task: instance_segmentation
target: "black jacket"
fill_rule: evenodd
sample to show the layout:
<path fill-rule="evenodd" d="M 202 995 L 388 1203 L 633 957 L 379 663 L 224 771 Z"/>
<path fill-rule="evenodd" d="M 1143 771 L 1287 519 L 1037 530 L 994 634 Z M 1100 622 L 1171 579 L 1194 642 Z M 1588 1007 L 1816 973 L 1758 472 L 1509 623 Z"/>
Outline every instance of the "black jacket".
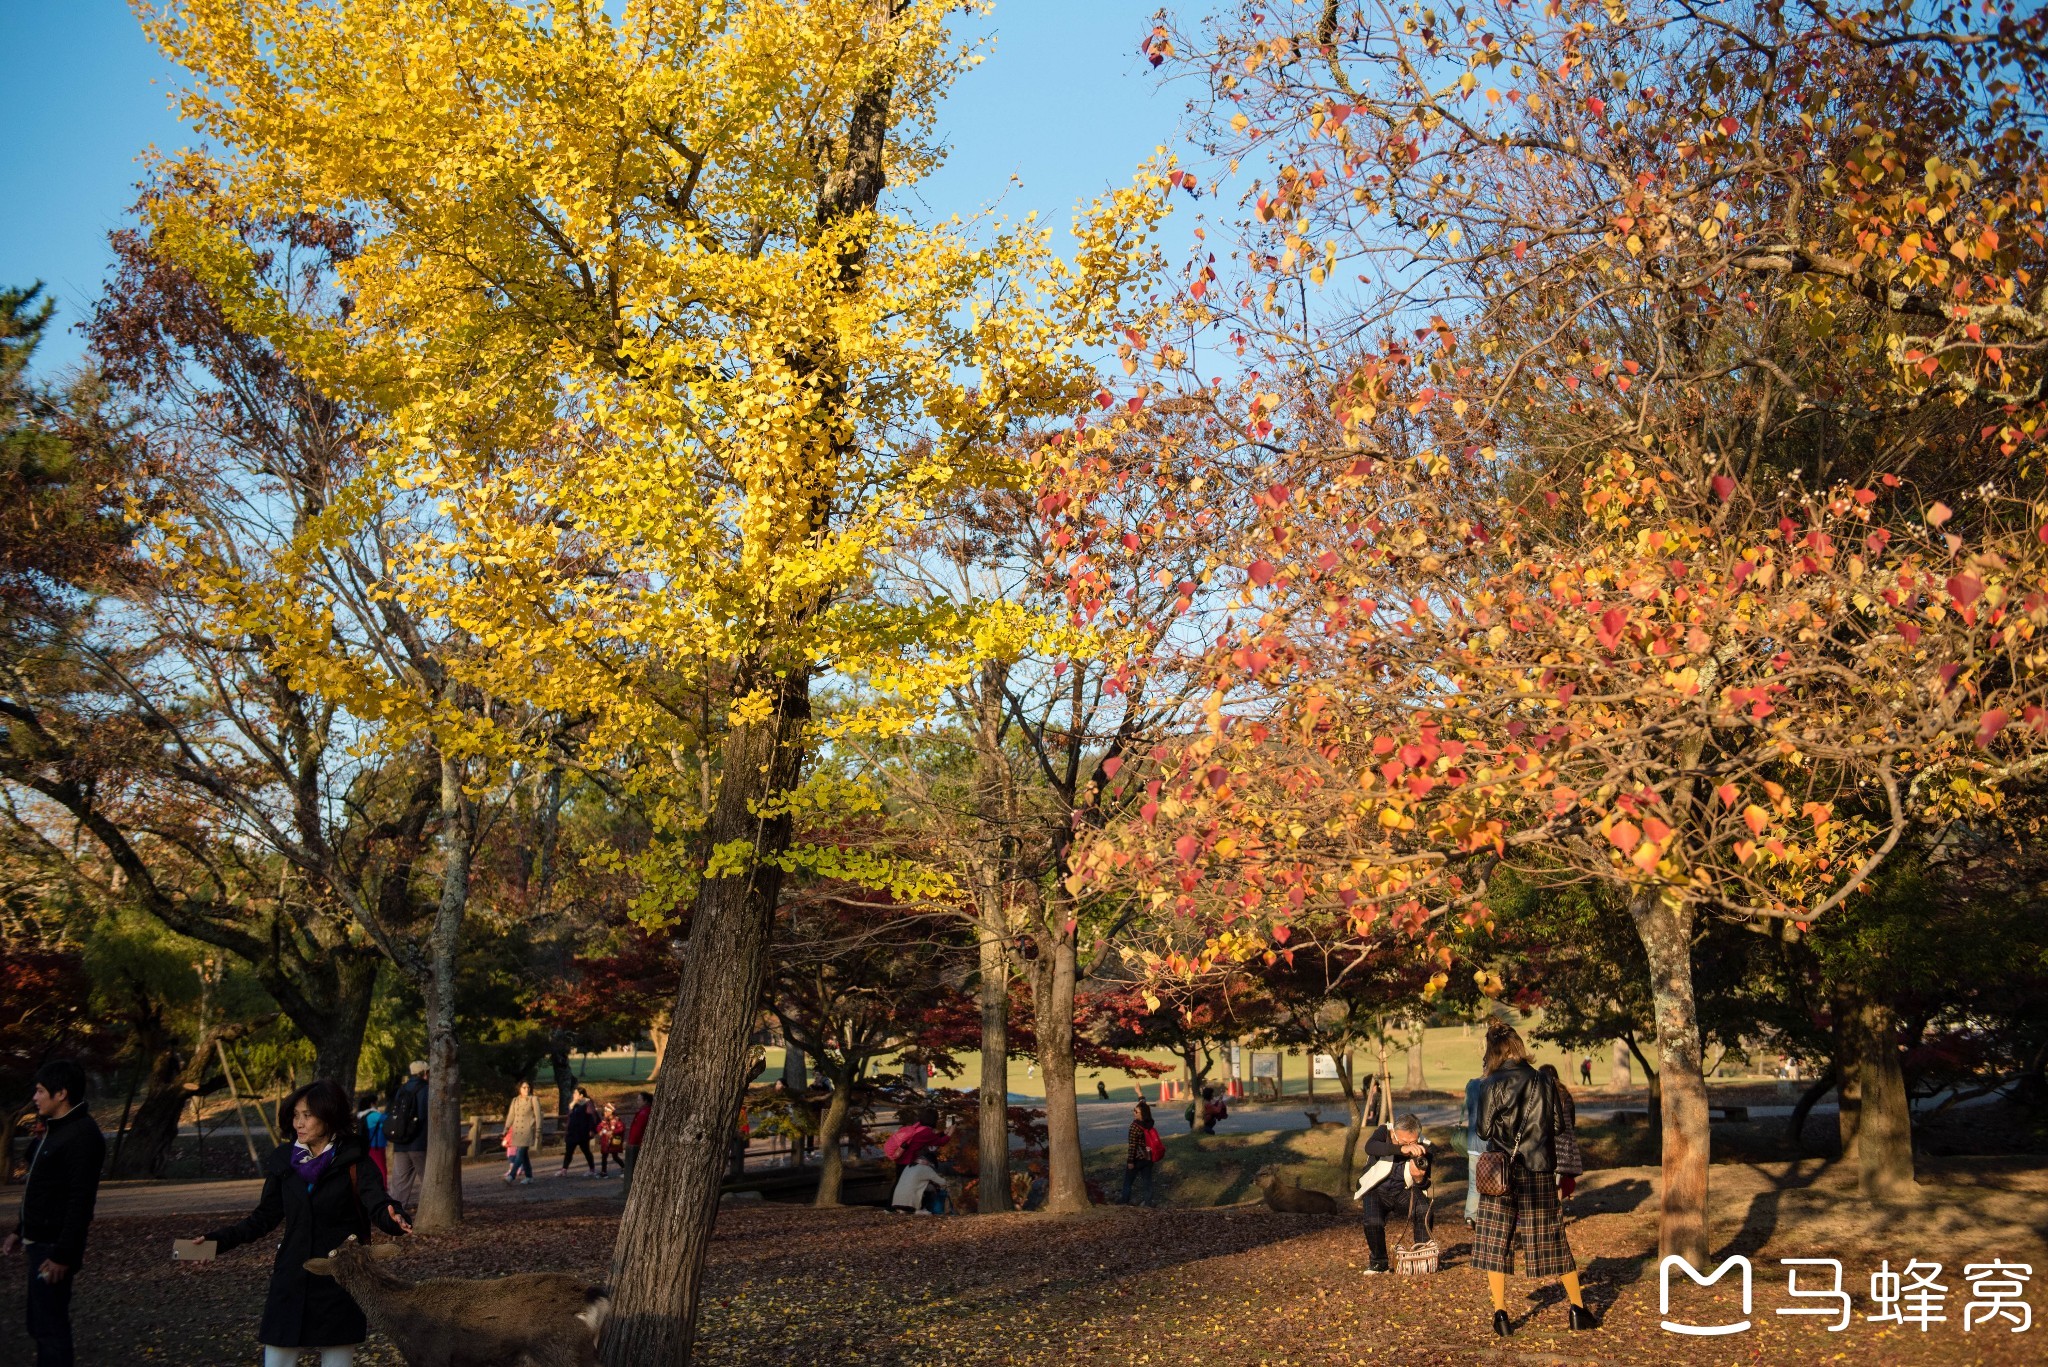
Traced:
<path fill-rule="evenodd" d="M 291 1166 L 292 1143 L 278 1145 L 263 1163 L 265 1182 L 258 1205 L 246 1219 L 207 1234 L 221 1253 L 257 1241 L 283 1222 L 284 1236 L 278 1247 L 258 1333 L 260 1343 L 278 1347 L 336 1347 L 363 1343 L 368 1329 L 362 1310 L 334 1278 L 305 1271 L 305 1260 L 327 1255 L 351 1236 L 368 1241 L 372 1221 L 389 1233 L 401 1232 L 388 1211 L 390 1201 L 380 1174 L 358 1138 L 338 1142 L 333 1160 L 310 1189 Z"/>
<path fill-rule="evenodd" d="M 565 1138 L 567 1144 L 572 1147 L 590 1139 L 594 1135 L 596 1110 L 593 1103 L 587 1100 L 573 1104 L 566 1117 Z"/>
<path fill-rule="evenodd" d="M 1488 1074 L 1481 1097 L 1479 1134 L 1489 1150 L 1506 1153 L 1531 1172 L 1547 1173 L 1555 1171 L 1554 1138 L 1561 1125 L 1561 1113 L 1554 1089 L 1547 1078 L 1524 1060 Z"/>
<path fill-rule="evenodd" d="M 26 1242 L 54 1245 L 53 1260 L 74 1271 L 81 1265 L 106 1150 L 105 1139 L 87 1107 L 79 1104 L 59 1119 L 48 1122 L 47 1129 L 31 1151 L 29 1171 L 15 1232 Z"/>
<path fill-rule="evenodd" d="M 402 1142 L 390 1137 L 390 1121 L 396 1106 L 396 1098 L 386 1113 L 387 1146 L 389 1150 L 424 1153 L 428 1146 L 428 1114 L 429 1092 L 428 1082 L 424 1077 L 414 1076 L 401 1085 L 399 1092 L 412 1092 L 416 1098 L 418 1121 L 418 1130 L 412 1138 Z"/>
<path fill-rule="evenodd" d="M 1375 1129 L 1365 1143 L 1369 1173 L 1371 1164 L 1390 1159 L 1394 1164 L 1391 1173 L 1369 1190 L 1389 1200 L 1405 1199 L 1409 1188 L 1406 1178 L 1407 1165 L 1411 1162 L 1420 1162 L 1424 1174 L 1414 1185 L 1415 1190 L 1429 1187 L 1431 1160 L 1427 1152 L 1421 1159 L 1411 1159 L 1392 1138 L 1390 1127 L 1383 1125 Z"/>

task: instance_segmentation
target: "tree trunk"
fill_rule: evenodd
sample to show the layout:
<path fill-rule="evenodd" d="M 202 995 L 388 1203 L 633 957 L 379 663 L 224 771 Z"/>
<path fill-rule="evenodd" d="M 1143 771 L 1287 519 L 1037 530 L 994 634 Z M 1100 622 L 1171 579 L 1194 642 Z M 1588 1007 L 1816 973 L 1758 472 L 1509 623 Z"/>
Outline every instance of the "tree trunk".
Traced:
<path fill-rule="evenodd" d="M 1915 1191 L 1910 1108 L 1901 1066 L 1895 1014 L 1888 1005 L 1853 989 L 1837 995 L 1837 1002 L 1848 1007 L 1848 1049 L 1860 1087 L 1855 1139 L 1861 1193 L 1868 1198 L 1900 1198 Z"/>
<path fill-rule="evenodd" d="M 359 1080 L 361 1052 L 375 993 L 379 960 L 370 954 L 336 955 L 327 976 L 333 981 L 327 1008 L 310 1021 L 293 1018 L 293 1023 L 315 1047 L 314 1076 L 339 1082 L 353 1097 Z"/>
<path fill-rule="evenodd" d="M 1613 1042 L 1610 1071 L 1607 1090 L 1616 1093 L 1628 1090 L 1632 1087 L 1630 1047 L 1626 1041 L 1618 1040 Z"/>
<path fill-rule="evenodd" d="M 793 1043 L 785 1043 L 785 1061 L 782 1073 L 782 1081 L 786 1089 L 794 1096 L 799 1096 L 808 1089 L 810 1085 L 806 1061 L 807 1057 L 803 1049 Z"/>
<path fill-rule="evenodd" d="M 1708 1098 L 1704 1079 L 1690 952 L 1694 915 L 1690 908 L 1671 910 L 1650 895 L 1637 895 L 1630 910 L 1649 963 L 1659 1048 L 1658 1084 L 1662 1142 L 1659 1229 L 1659 1257 L 1680 1256 L 1696 1267 L 1705 1268 L 1708 1251 L 1707 1212 L 1710 1145 Z"/>
<path fill-rule="evenodd" d="M 612 1261 L 613 1308 L 600 1345 L 606 1367 L 672 1367 L 689 1361 L 703 1268 L 715 1222 L 724 1161 L 723 1139 L 732 1129 L 748 1067 L 748 1038 L 760 999 L 781 869 L 775 861 L 790 842 L 787 809 L 761 816 L 760 806 L 795 786 L 802 767 L 809 706 L 807 673 L 793 670 L 774 680 L 775 715 L 731 726 L 723 745 L 722 778 L 706 833 L 710 849 L 751 848 L 753 857 L 732 873 L 706 878 L 699 888 L 669 1027 L 673 1055 L 665 1054 Z"/>
<path fill-rule="evenodd" d="M 1831 994 L 1831 1011 L 1833 1027 L 1840 1158 L 1860 1163 L 1859 1144 L 1861 1115 L 1863 1049 L 1857 1041 L 1857 1009 L 1854 995 L 1845 985 L 1837 984 Z"/>
<path fill-rule="evenodd" d="M 1350 1191 L 1357 1148 L 1362 1135 L 1368 1102 L 1368 1098 L 1356 1085 L 1353 1054 L 1348 1050 L 1340 1054 L 1333 1053 L 1340 1089 L 1347 1108 L 1347 1126 L 1344 1140 L 1342 1162 L 1343 1175 L 1340 1194 Z"/>
<path fill-rule="evenodd" d="M 1044 1210 L 1065 1214 L 1090 1208 L 1080 1139 L 1073 1044 L 1074 1001 L 1077 976 L 1077 958 L 1069 906 L 1058 894 L 1044 912 L 1053 922 L 1038 928 L 1040 951 L 1034 974 L 1035 1033 L 1046 1098 L 1048 1188 Z"/>
<path fill-rule="evenodd" d="M 1007 1118 L 1009 970 L 1007 948 L 999 920 L 992 926 L 988 906 L 984 906 L 979 932 L 979 983 L 981 1079 L 978 1094 L 979 1165 L 978 1178 L 978 1208 L 982 1214 L 1012 1209 Z"/>
<path fill-rule="evenodd" d="M 160 1178 L 176 1139 L 180 1118 L 190 1098 L 203 1093 L 208 1056 L 204 1053 L 192 1059 L 173 1049 L 160 1052 L 152 1059 L 141 1102 L 135 1111 L 118 1163 L 108 1174 L 118 1178 Z M 213 1044 L 210 1036 L 203 1046 L 210 1054 Z M 215 1079 L 214 1088 L 224 1083 Z"/>
<path fill-rule="evenodd" d="M 550 1033 L 549 1058 L 552 1078 L 557 1094 L 557 1120 L 566 1118 L 572 1101 L 576 1078 L 572 1063 L 573 1037 L 566 1031 L 558 1030 Z M 659 1055 L 657 1051 L 656 1070 L 659 1065 Z"/>
<path fill-rule="evenodd" d="M 1803 1141 L 1803 1131 L 1808 1115 L 1821 1098 L 1836 1085 L 1836 1068 L 1831 1063 L 1814 1082 L 1810 1084 L 1796 1103 L 1788 1123 L 1788 1141 L 1796 1148 L 1801 1146 Z"/>
<path fill-rule="evenodd" d="M 461 1177 L 463 1139 L 456 1006 L 456 961 L 469 888 L 470 843 L 461 765 L 445 754 L 440 761 L 442 887 L 428 946 L 429 962 L 425 991 L 428 1034 L 428 1147 L 413 1226 L 424 1234 L 459 1226 L 463 1217 Z"/>
<path fill-rule="evenodd" d="M 1407 1047 L 1407 1066 L 1406 1089 L 1411 1092 L 1419 1092 L 1426 1089 L 1426 1075 L 1424 1063 L 1424 1029 L 1418 1026 Z"/>
<path fill-rule="evenodd" d="M 820 1120 L 819 1131 L 820 1171 L 814 1205 L 818 1207 L 839 1207 L 843 1181 L 842 1135 L 851 1106 L 851 1085 L 835 1079 L 830 1099 Z"/>

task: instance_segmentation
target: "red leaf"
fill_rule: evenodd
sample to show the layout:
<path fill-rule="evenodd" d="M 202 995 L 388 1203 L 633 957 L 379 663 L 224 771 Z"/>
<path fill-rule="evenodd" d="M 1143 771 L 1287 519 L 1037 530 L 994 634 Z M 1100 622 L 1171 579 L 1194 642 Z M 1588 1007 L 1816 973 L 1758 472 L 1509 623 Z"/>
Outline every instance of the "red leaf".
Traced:
<path fill-rule="evenodd" d="M 1953 515 L 1952 510 L 1944 503 L 1937 501 L 1925 514 L 1926 519 L 1931 525 L 1939 527 L 1949 520 Z"/>
<path fill-rule="evenodd" d="M 1268 561 L 1261 559 L 1256 561 L 1249 567 L 1248 572 L 1253 583 L 1260 587 L 1264 587 L 1272 581 L 1276 574 L 1275 567 Z"/>
<path fill-rule="evenodd" d="M 1733 807 L 1739 795 L 1739 791 L 1735 784 L 1726 784 L 1716 788 L 1716 793 L 1725 806 Z"/>
<path fill-rule="evenodd" d="M 1272 929 L 1272 934 L 1275 941 L 1282 944 L 1286 944 L 1291 937 L 1290 928 L 1284 924 L 1276 924 Z"/>
<path fill-rule="evenodd" d="M 1953 599 L 1966 608 L 1982 595 L 1983 585 L 1976 577 L 1966 574 L 1959 574 L 1946 580 L 1946 588 Z"/>
<path fill-rule="evenodd" d="M 1122 757 L 1112 755 L 1103 760 L 1101 767 L 1106 778 L 1114 778 L 1124 763 Z"/>
<path fill-rule="evenodd" d="M 1625 854 L 1632 852 L 1640 842 L 1643 832 L 1632 823 L 1625 820 L 1611 827 L 1608 833 L 1608 839 Z"/>
<path fill-rule="evenodd" d="M 1174 848 L 1177 856 L 1182 863 L 1193 863 L 1199 855 L 1201 848 L 1200 842 L 1195 836 L 1185 835 L 1176 840 Z"/>
<path fill-rule="evenodd" d="M 1722 475 L 1713 477 L 1712 488 L 1717 498 L 1724 503 L 1729 502 L 1735 487 L 1735 481 L 1730 477 Z"/>
<path fill-rule="evenodd" d="M 1976 737 L 1976 743 L 1981 747 L 1987 747 L 1994 738 L 2003 730 L 2010 720 L 2009 714 L 2003 709 L 1994 708 L 1983 714 Z"/>

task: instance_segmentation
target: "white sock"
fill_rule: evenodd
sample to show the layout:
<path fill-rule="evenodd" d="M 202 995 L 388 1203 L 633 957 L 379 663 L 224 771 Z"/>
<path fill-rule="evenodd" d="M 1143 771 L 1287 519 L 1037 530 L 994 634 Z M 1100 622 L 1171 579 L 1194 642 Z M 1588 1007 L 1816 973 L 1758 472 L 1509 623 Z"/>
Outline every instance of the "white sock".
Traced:
<path fill-rule="evenodd" d="M 297 1367 L 300 1352 L 295 1348 L 277 1347 L 267 1345 L 263 1346 L 263 1367 Z"/>
<path fill-rule="evenodd" d="M 356 1348 L 349 1346 L 324 1348 L 320 1350 L 319 1367 L 352 1367 Z"/>

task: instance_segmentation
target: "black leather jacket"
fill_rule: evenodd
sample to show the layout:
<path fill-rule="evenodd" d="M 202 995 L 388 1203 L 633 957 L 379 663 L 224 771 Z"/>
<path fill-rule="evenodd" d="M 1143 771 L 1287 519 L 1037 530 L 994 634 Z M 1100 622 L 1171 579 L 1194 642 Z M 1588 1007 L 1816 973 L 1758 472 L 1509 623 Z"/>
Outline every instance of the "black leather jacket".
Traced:
<path fill-rule="evenodd" d="M 1547 1173 L 1555 1171 L 1554 1138 L 1561 1126 L 1561 1113 L 1555 1091 L 1546 1078 L 1527 1062 L 1516 1062 L 1486 1076 L 1481 1097 L 1479 1134 L 1490 1150 L 1509 1154 L 1530 1172 Z"/>

